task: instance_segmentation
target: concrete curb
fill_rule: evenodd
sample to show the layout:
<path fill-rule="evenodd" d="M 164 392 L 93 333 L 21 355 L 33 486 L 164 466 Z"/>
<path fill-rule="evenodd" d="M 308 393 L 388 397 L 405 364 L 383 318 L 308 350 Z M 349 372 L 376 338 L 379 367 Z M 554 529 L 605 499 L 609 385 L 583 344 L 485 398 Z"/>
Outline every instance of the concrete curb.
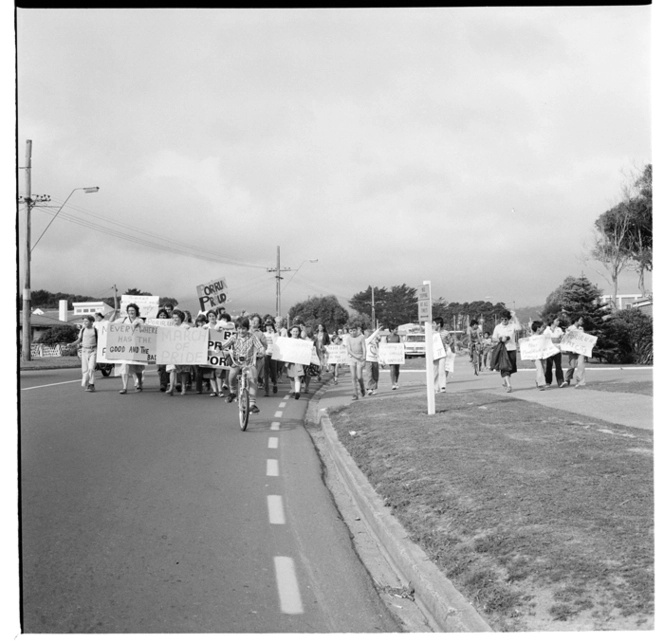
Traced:
<path fill-rule="evenodd" d="M 318 411 L 317 406 L 327 387 L 323 386 L 312 398 L 307 409 L 306 421 L 320 426 L 329 446 L 329 454 L 339 475 L 356 505 L 365 523 L 369 527 L 392 567 L 408 582 L 415 592 L 415 599 L 439 632 L 489 632 L 493 631 L 475 609 L 429 559 L 423 550 L 411 541 L 405 530 L 384 504 L 367 479 L 354 462 L 337 436 L 336 431 L 326 411 Z"/>

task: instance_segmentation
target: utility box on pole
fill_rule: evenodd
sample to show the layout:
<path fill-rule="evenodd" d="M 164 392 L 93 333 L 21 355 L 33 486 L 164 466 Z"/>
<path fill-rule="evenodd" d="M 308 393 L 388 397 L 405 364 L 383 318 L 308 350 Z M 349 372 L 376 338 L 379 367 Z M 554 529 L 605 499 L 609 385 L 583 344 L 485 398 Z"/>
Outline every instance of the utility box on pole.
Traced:
<path fill-rule="evenodd" d="M 429 415 L 435 415 L 435 410 L 434 372 L 433 371 L 433 343 L 432 312 L 431 281 L 424 281 L 422 286 L 418 289 L 418 321 L 425 325 L 426 367 L 427 405 Z"/>

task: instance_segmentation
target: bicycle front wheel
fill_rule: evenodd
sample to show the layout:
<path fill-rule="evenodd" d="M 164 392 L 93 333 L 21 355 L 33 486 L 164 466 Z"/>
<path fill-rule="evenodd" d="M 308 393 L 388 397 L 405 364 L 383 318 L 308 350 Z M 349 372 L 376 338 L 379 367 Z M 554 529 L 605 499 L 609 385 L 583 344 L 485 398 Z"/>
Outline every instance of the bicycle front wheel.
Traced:
<path fill-rule="evenodd" d="M 241 430 L 244 431 L 246 430 L 248 424 L 249 414 L 249 394 L 247 388 L 240 391 L 238 398 L 239 419 Z"/>

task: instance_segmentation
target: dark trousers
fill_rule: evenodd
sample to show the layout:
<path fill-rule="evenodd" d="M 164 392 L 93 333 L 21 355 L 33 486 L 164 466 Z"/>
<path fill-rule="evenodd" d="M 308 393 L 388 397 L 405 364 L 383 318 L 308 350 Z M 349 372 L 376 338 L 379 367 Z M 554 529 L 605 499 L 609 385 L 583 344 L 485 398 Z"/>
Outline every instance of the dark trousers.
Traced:
<path fill-rule="evenodd" d="M 553 367 L 555 364 L 555 374 L 558 385 L 562 384 L 564 380 L 562 365 L 562 356 L 560 352 L 546 359 L 545 381 L 548 386 L 552 383 L 553 373 Z"/>

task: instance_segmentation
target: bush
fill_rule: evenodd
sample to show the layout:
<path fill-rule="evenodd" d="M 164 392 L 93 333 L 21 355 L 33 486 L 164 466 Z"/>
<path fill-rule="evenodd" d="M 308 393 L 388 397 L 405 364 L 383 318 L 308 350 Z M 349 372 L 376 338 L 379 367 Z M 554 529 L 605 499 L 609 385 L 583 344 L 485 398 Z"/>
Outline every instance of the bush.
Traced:
<path fill-rule="evenodd" d="M 72 325 L 67 326 L 52 327 L 42 334 L 35 342 L 36 343 L 51 345 L 67 343 L 75 341 L 78 337 L 79 329 Z"/>
<path fill-rule="evenodd" d="M 653 339 L 653 327 L 652 318 L 637 309 L 628 309 L 615 312 L 603 325 L 601 336 L 595 356 L 610 363 L 633 363 L 647 365 L 652 365 L 654 360 Z"/>

